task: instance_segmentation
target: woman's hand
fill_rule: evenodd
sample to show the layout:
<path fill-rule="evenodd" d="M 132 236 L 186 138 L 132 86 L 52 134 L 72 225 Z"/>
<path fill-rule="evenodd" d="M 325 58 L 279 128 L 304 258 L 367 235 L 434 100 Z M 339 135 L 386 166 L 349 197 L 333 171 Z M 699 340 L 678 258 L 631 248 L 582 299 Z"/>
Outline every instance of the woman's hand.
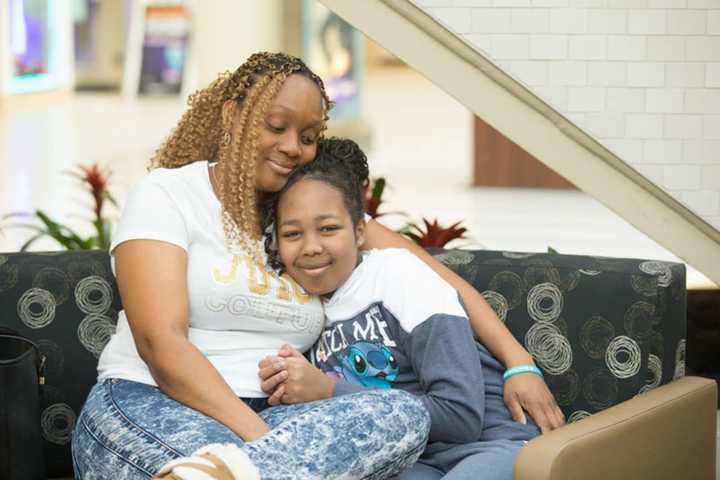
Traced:
<path fill-rule="evenodd" d="M 504 383 L 504 401 L 514 420 L 524 424 L 527 423 L 525 412 L 529 414 L 538 426 L 543 434 L 553 430 L 565 424 L 565 419 L 552 394 L 543 380 L 538 375 L 530 373 L 513 375 Z"/>
<path fill-rule="evenodd" d="M 270 396 L 268 400 L 270 405 L 299 403 L 313 401 L 332 397 L 335 381 L 320 370 L 312 365 L 308 361 L 300 352 L 288 345 L 284 345 L 275 357 L 267 357 L 259 363 L 259 375 L 261 379 L 261 389 Z"/>

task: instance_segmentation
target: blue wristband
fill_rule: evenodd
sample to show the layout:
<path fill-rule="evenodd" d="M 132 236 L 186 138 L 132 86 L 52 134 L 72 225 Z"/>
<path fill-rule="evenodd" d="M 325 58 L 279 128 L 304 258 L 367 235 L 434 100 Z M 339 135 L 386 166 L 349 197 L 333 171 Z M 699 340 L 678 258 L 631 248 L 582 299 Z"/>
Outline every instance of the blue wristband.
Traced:
<path fill-rule="evenodd" d="M 518 374 L 527 373 L 532 373 L 538 375 L 542 379 L 544 379 L 544 375 L 540 369 L 533 365 L 521 365 L 510 368 L 505 371 L 503 375 L 503 379 L 507 380 L 513 376 Z"/>

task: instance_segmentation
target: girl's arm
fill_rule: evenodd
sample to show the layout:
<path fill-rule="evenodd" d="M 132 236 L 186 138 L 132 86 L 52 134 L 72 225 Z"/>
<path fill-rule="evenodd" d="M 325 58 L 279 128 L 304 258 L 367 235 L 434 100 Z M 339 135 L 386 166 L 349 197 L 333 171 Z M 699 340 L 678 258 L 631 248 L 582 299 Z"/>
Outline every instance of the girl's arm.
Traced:
<path fill-rule="evenodd" d="M 117 282 L 126 314 L 138 352 L 148 366 L 153 377 L 162 391 L 172 398 L 221 422 L 245 440 L 250 442 L 270 430 L 263 420 L 251 409 L 237 397 L 219 373 L 203 354 L 188 339 L 188 305 L 186 281 L 187 267 L 187 254 L 182 248 L 166 242 L 151 240 L 130 240 L 120 244 L 114 251 Z"/>
<path fill-rule="evenodd" d="M 532 357 L 512 335 L 480 294 L 467 282 L 436 259 L 421 247 L 399 234 L 390 230 L 374 220 L 369 220 L 366 229 L 366 239 L 362 249 L 385 248 L 405 248 L 413 253 L 455 288 L 461 295 L 468 310 L 471 326 L 478 339 L 508 368 L 524 364 L 534 364 Z M 534 374 L 513 375 L 505 384 L 504 396 L 507 407 L 516 421 L 525 423 L 524 409 L 530 414 L 543 433 L 554 429 L 564 424 L 564 417 L 544 381 Z"/>

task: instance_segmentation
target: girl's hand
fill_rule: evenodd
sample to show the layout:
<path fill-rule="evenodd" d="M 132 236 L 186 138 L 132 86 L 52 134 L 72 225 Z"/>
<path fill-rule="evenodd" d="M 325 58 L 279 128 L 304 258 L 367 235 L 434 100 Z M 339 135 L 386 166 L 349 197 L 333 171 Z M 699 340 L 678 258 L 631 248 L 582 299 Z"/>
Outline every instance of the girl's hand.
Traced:
<path fill-rule="evenodd" d="M 261 387 L 264 392 L 270 395 L 268 401 L 271 406 L 280 403 L 289 404 L 313 401 L 332 397 L 335 384 L 334 380 L 312 365 L 308 361 L 301 353 L 290 346 L 284 345 L 276 357 L 269 357 L 260 362 L 260 369 L 259 373 L 262 380 Z"/>
<path fill-rule="evenodd" d="M 552 394 L 543 379 L 533 373 L 514 375 L 504 383 L 504 400 L 514 420 L 523 424 L 527 423 L 525 411 L 529 414 L 538 426 L 543 434 L 553 430 L 565 424 L 565 419 Z"/>
<path fill-rule="evenodd" d="M 283 385 L 287 378 L 287 364 L 285 360 L 289 356 L 289 352 L 285 352 L 283 356 L 279 355 L 285 351 L 281 350 L 276 356 L 268 356 L 259 362 L 258 366 L 259 368 L 258 375 L 261 381 L 261 390 L 265 393 L 270 396 L 269 401 L 271 405 L 277 405 L 279 401 L 273 402 L 275 396 L 276 398 L 278 389 L 282 388 L 284 394 L 284 387 Z"/>

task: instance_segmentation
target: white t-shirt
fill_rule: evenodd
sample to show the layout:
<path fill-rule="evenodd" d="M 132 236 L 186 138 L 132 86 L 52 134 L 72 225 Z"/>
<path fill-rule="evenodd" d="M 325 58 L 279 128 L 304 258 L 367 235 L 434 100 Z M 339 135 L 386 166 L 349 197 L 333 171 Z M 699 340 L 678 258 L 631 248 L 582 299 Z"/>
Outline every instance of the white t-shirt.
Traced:
<path fill-rule="evenodd" d="M 135 239 L 161 240 L 178 246 L 187 251 L 188 263 L 187 272 L 189 339 L 210 361 L 239 397 L 264 397 L 257 374 L 259 361 L 267 355 L 274 355 L 285 342 L 302 351 L 309 349 L 321 332 L 323 325 L 323 311 L 319 299 L 309 295 L 287 275 L 280 276 L 257 264 L 246 253 L 232 254 L 226 246 L 221 219 L 221 207 L 210 183 L 206 162 L 196 162 L 180 168 L 153 170 L 131 190 L 111 246 L 111 255 L 116 246 L 125 241 Z M 116 332 L 103 351 L 98 363 L 99 379 L 118 378 L 156 385 L 147 366 L 138 355 L 125 314 L 121 311 Z"/>

